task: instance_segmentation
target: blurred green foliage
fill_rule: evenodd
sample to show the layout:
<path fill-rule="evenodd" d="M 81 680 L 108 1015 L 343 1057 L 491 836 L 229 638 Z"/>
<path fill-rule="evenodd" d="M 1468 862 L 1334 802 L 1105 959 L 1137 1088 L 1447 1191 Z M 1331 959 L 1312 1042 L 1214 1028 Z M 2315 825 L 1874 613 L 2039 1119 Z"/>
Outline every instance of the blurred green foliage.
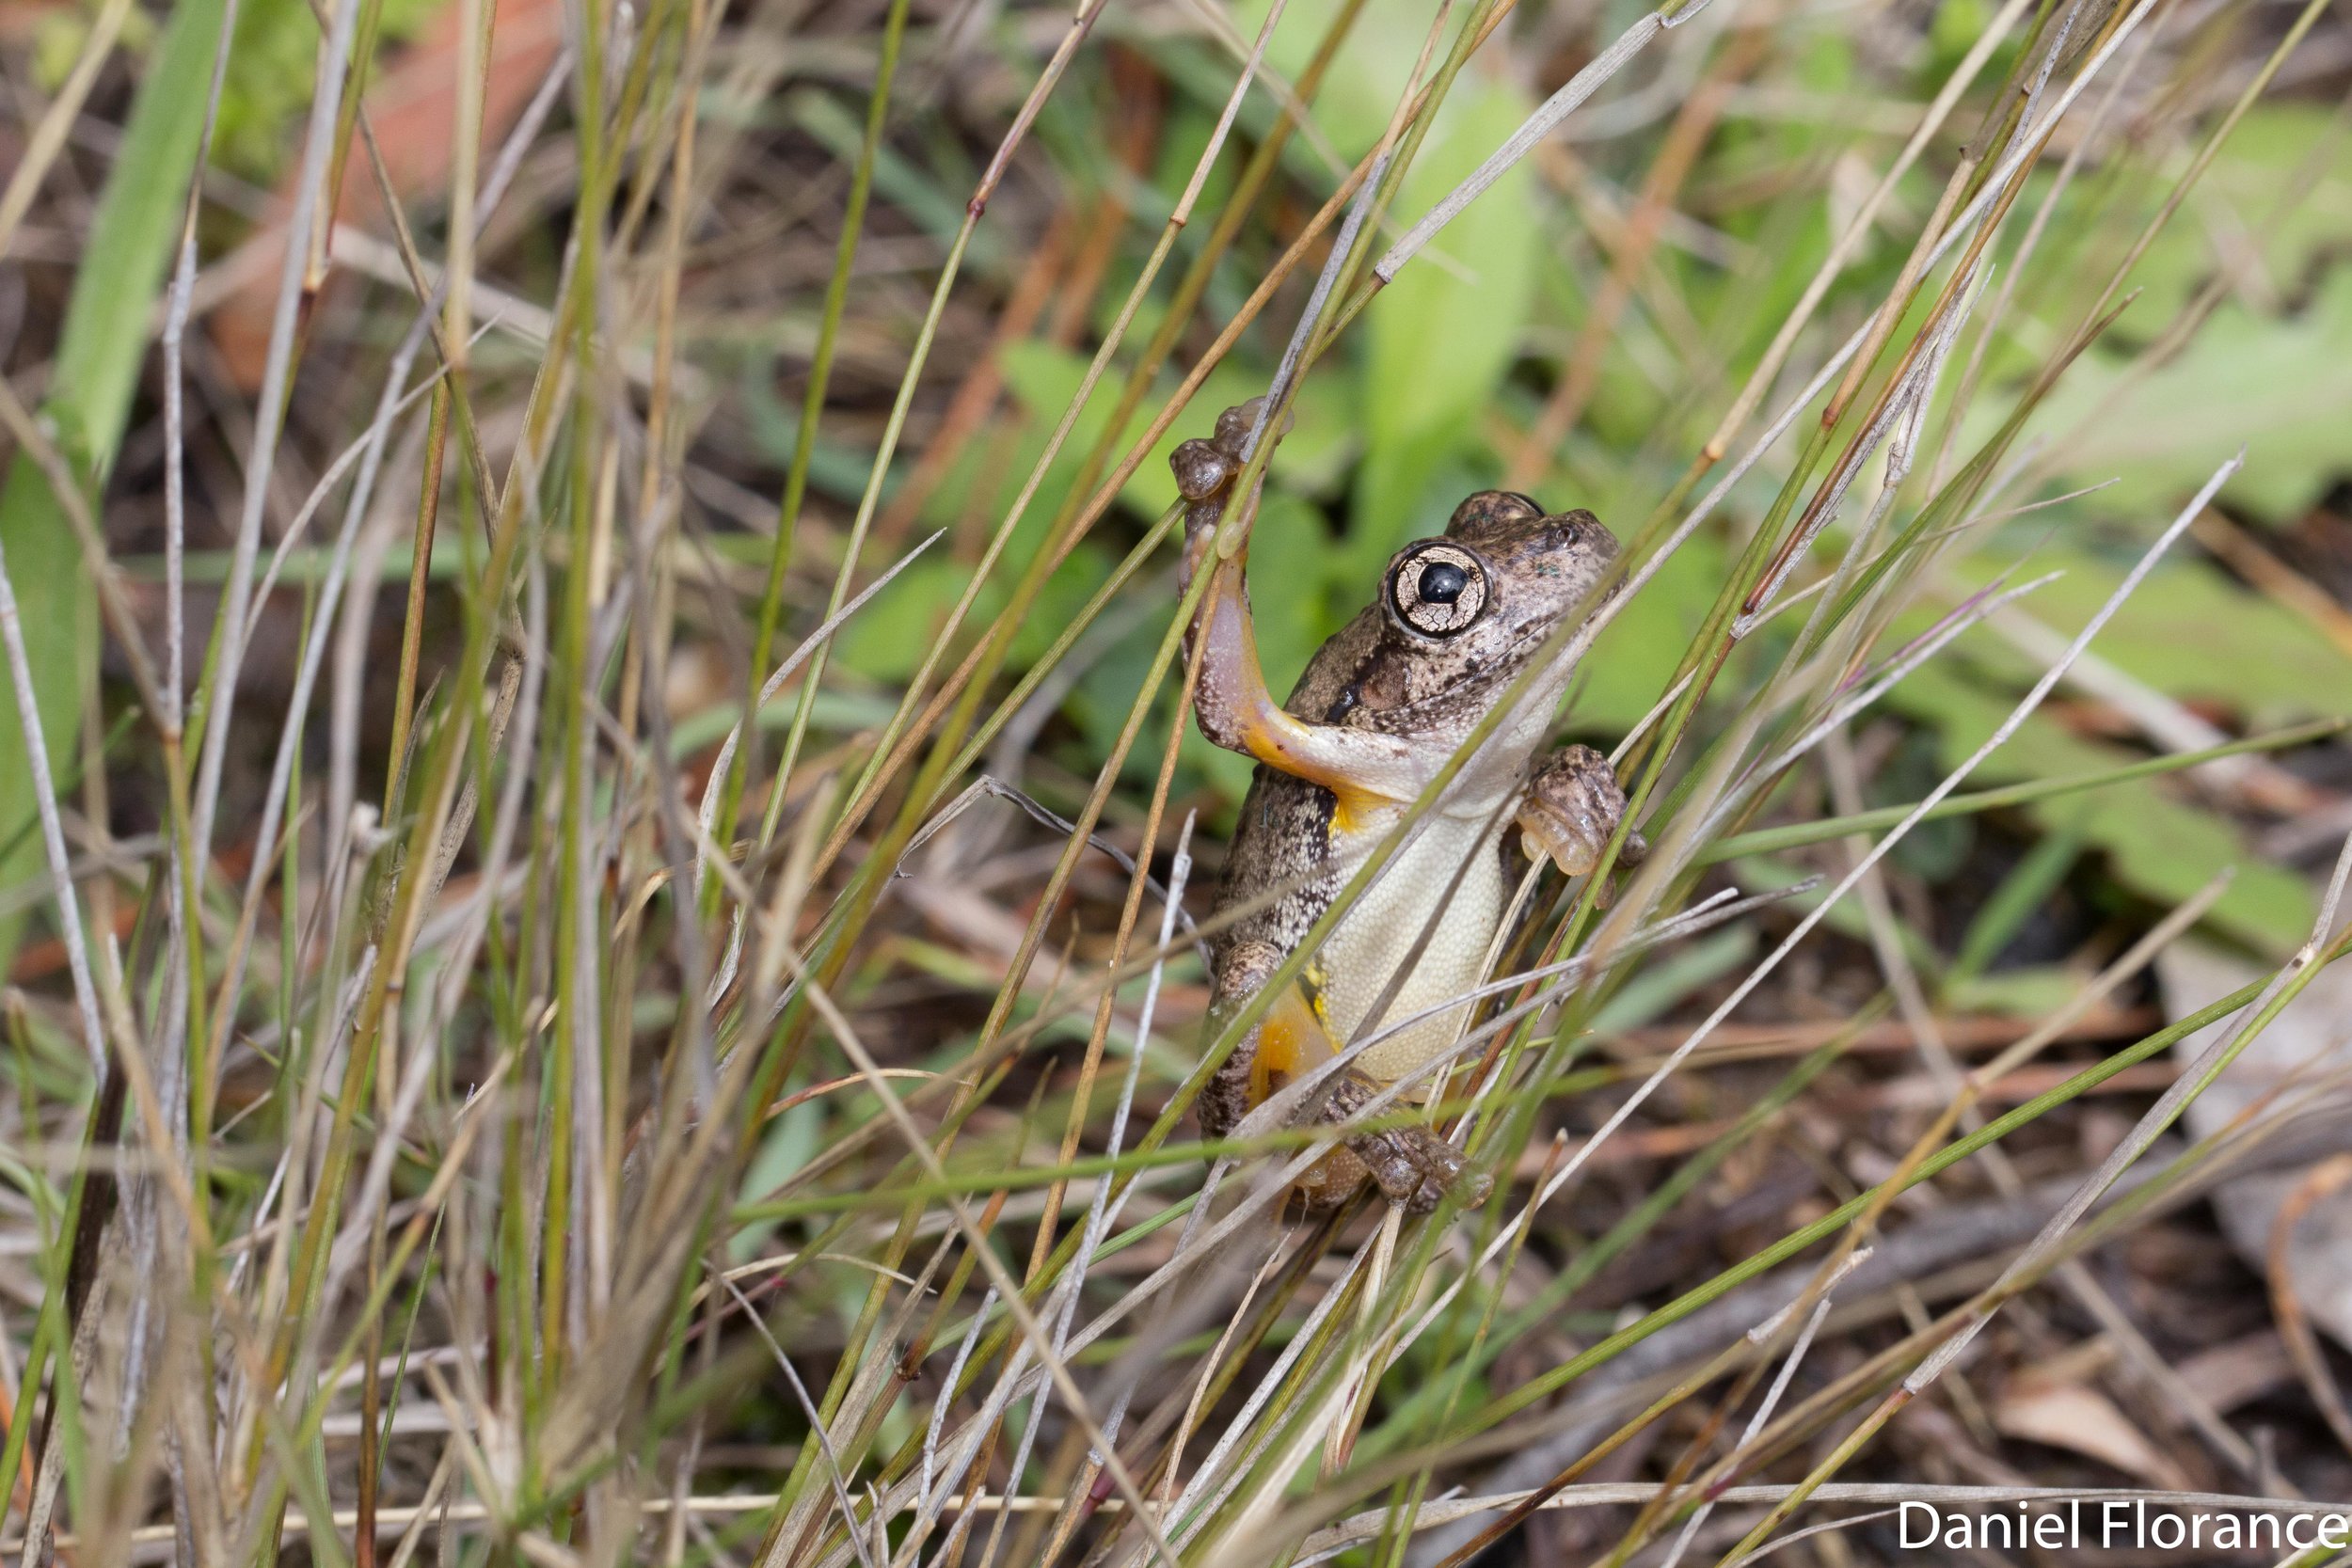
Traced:
<path fill-rule="evenodd" d="M 299 144 L 288 134 L 309 108 L 316 69 L 320 36 L 316 15 L 308 0 L 241 0 L 215 135 L 214 162 L 223 169 L 262 184 L 274 184 Z M 388 46 L 412 36 L 441 6 L 441 0 L 381 0 L 380 35 Z"/>
<path fill-rule="evenodd" d="M 40 14 L 34 24 L 31 60 L 35 84 L 44 92 L 56 92 L 65 82 L 86 46 L 103 0 L 80 0 L 74 5 L 57 7 Z M 124 20 L 115 47 L 138 56 L 151 52 L 158 31 L 154 20 L 134 7 Z"/>
<path fill-rule="evenodd" d="M 183 0 L 163 31 L 124 126 L 119 160 L 100 198 L 83 263 L 77 268 L 40 412 L 95 512 L 129 420 L 149 339 L 148 323 L 181 227 L 221 22 L 221 0 Z M 0 535 L 12 580 L 46 593 L 40 610 L 23 619 L 31 680 L 53 779 L 62 776 L 77 752 L 84 681 L 97 666 L 100 643 L 97 595 L 62 500 L 28 452 L 14 453 L 0 485 Z M 0 691 L 0 887 L 12 887 L 40 873 L 44 850 L 37 832 L 33 770 L 18 761 L 27 746 L 12 684 Z M 0 909 L 0 974 L 6 974 L 24 927 L 25 911 Z"/>
<path fill-rule="evenodd" d="M 2111 480 L 2106 489 L 1974 531 L 1927 591 L 1920 626 L 2000 572 L 2063 570 L 2026 609 L 2063 633 L 2080 626 L 2153 529 L 2240 443 L 2250 459 L 2223 499 L 2254 523 L 2290 524 L 2345 475 L 2344 415 L 2352 394 L 2352 147 L 2325 109 L 2290 101 L 2257 105 L 2130 277 L 2138 293 L 2116 326 L 2077 361 L 2030 427 L 2023 483 L 1996 498 L 2003 507 Z M 1406 539 L 1437 531 L 1460 494 L 1496 482 L 1555 383 L 1611 261 L 1579 206 L 1529 159 L 1463 214 L 1306 382 L 1252 542 L 1251 582 L 1268 679 L 1283 689 L 1323 640 L 1371 596 L 1383 561 Z M 1680 219 L 1649 258 L 1651 278 L 1604 342 L 1594 396 L 1537 492 L 1549 506 L 1590 505 L 1623 532 L 1643 518 L 1701 445 L 1820 264 L 1832 234 L 1893 155 L 1904 126 L 1869 118 L 1885 81 L 1833 18 L 1776 23 L 1771 105 L 1724 118 L 1681 190 Z M 2186 548 L 2145 584 L 2094 650 L 2137 681 L 2241 730 L 2352 710 L 2352 663 L 2296 614 Z M 884 682 L 910 673 L 1081 381 L 1084 355 L 1029 341 L 1000 356 L 1017 420 L 967 449 L 922 510 L 954 543 L 896 584 L 842 641 L 844 663 Z M 2090 304 L 2189 155 L 2187 147 L 2130 144 L 2131 155 L 2067 185 L 1991 343 L 1947 461 L 1962 462 L 1993 432 L 2065 327 Z M 2294 874 L 2254 863 L 2240 831 L 2178 781 L 2147 781 L 2105 792 L 2082 832 L 2120 891 L 2154 901 L 2183 897 L 2225 864 L 2242 868 L 2213 921 L 2249 944 L 2276 951 L 2306 933 L 2312 897 Z M 1567 721 L 1574 734 L 1621 735 L 1658 701 L 1741 539 L 1787 471 L 1784 443 L 1620 616 L 1585 664 Z M 1120 168 L 1105 138 L 1067 124 L 1047 137 L 1073 187 L 1117 191 L 1138 214 L 1171 211 L 1230 90 L 1232 62 L 1198 39 L 1127 35 L 1173 86 L 1148 182 Z M 1318 134 L 1287 149 L 1284 177 L 1316 198 L 1382 131 L 1421 50 L 1422 11 L 1404 0 L 1372 0 L 1313 110 Z M 1109 569 L 1113 539 L 1170 504 L 1166 451 L 1265 383 L 1293 316 L 1278 307 L 1248 334 L 1121 491 L 1125 522 L 1080 546 L 1014 652 L 1034 652 Z M 1899 687 L 1890 705 L 1927 733 L 1912 756 L 1923 789 L 1983 738 L 2035 672 L 1982 631 Z M 1390 233 L 1423 211 L 1522 119 L 1534 97 L 1490 49 L 1469 67 L 1402 187 Z M 1906 176 L 1874 235 L 1835 288 L 1799 363 L 1826 351 L 1887 288 L 1943 179 L 1939 164 Z M 1104 635 L 1064 710 L 1077 726 L 1075 769 L 1106 746 L 1166 624 L 1152 613 Z M 1571 146 L 1622 212 L 1681 96 L 1645 66 L 1610 90 L 1623 133 Z M 2040 715 L 1978 775 L 1988 784 L 2111 764 L 2131 753 Z M 1036 548 L 1107 418 L 1124 359 L 1105 375 L 1013 535 L 1009 562 Z M 1946 0 L 1911 71 L 1922 87 L 1941 84 L 1990 15 L 1982 0 Z M 1204 309 L 1227 318 L 1288 237 L 1253 223 L 1219 272 Z M 1332 0 L 1295 0 L 1265 56 L 1285 82 L 1303 71 L 1334 8 Z M 1960 867 L 1973 830 L 1957 821 L 1922 831 L 1903 863 L 1932 882 Z M 1234 805 L 1250 768 L 1188 735 L 1185 781 Z M 1263 129 L 1271 105 L 1253 94 L 1239 120 L 1245 137 Z M 1212 212 L 1238 164 L 1229 151 L 1203 195 Z M 2201 323 L 2189 314 L 2225 267 L 2231 281 Z M 2062 800 L 2027 816 L 2054 829 L 2075 809 Z M 1235 18 L 1248 39 L 1268 9 L 1253 0 Z M 1644 119 L 1620 106 L 1647 91 L 1659 101 Z M 2028 193 L 2027 215 L 2053 189 L 2047 174 Z M 992 584 L 977 606 L 983 622 L 1004 594 Z M 1948 408 L 1928 425 L 1931 458 Z M 1867 509 L 1867 480 L 1842 526 Z"/>

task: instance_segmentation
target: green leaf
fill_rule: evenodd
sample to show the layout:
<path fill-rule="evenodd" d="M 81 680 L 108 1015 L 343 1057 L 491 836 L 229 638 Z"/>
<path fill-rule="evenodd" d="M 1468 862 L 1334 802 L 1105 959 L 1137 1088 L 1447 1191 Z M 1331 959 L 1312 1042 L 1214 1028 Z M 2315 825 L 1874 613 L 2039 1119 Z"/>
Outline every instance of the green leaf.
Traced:
<path fill-rule="evenodd" d="M 2133 358 L 2096 349 L 2076 363 L 2039 416 L 2039 429 L 2064 435 L 2068 485 L 2119 481 L 2084 503 L 2105 515 L 2132 515 L 2166 509 L 2192 491 L 2242 445 L 2249 462 L 2221 492 L 2225 501 L 2271 521 L 2285 521 L 2308 509 L 2344 471 L 2345 409 L 2352 406 L 2352 268 L 2339 267 L 2302 309 L 2273 317 L 2259 315 L 2238 303 L 2224 303 L 2179 356 L 2144 376 L 2133 376 Z M 1971 425 L 1999 413 L 1989 401 L 1972 413 Z M 2135 307 L 2125 322 L 2161 320 L 2141 314 L 2144 305 Z"/>
<path fill-rule="evenodd" d="M 43 415 L 93 498 L 100 492 L 122 436 L 147 342 L 151 317 L 178 233 L 200 134 L 224 0 L 180 0 L 137 95 L 73 283 Z M 74 535 L 56 495 L 29 456 L 16 456 L 0 493 L 0 544 L 21 597 L 39 592 L 43 612 L 26 616 L 24 627 L 40 721 L 54 769 L 77 752 L 82 675 L 98 657 L 98 613 Z M 28 768 L 0 766 L 0 843 L 36 813 Z M 35 835 L 0 859 L 0 888 L 13 887 L 40 871 L 43 850 Z M 23 757 L 24 745 L 13 690 L 0 685 L 0 757 Z M 0 974 L 6 973 L 21 934 L 23 915 L 0 915 Z"/>
<path fill-rule="evenodd" d="M 2313 264 L 2352 239 L 2352 155 L 2333 129 L 2334 112 L 2318 102 L 2265 101 L 2249 110 L 2200 181 L 2195 199 L 2182 215 L 2164 229 L 2135 268 L 2130 282 L 2144 294 L 2123 325 L 2145 338 L 2169 320 L 2225 263 L 2238 267 L 2254 258 L 2270 287 L 2290 297 L 2300 292 Z M 2315 171 L 2305 168 L 2314 148 L 2331 145 L 2335 151 Z M 2225 235 L 2231 251 L 2226 258 L 2217 251 L 2217 238 Z"/>
<path fill-rule="evenodd" d="M 1751 894 L 1784 892 L 1818 876 L 1815 870 L 1799 868 L 1771 857 L 1754 856 L 1734 862 L 1733 876 L 1742 890 Z M 1832 906 L 1820 924 L 1832 931 L 1864 943 L 1873 940 L 1869 918 L 1860 900 L 1850 893 Z M 1896 938 L 1913 963 L 1931 977 L 1941 974 L 1942 957 L 1907 923 L 1897 916 L 1894 923 Z M 1824 885 L 1788 895 L 1781 907 L 1806 913 L 1821 906 L 1832 887 Z"/>
<path fill-rule="evenodd" d="M 317 16 L 307 0 L 241 0 L 214 142 L 215 165 L 263 186 L 274 182 L 288 155 L 300 142 L 286 135 L 287 127 L 309 104 L 313 87 L 320 38 Z M 442 0 L 384 0 L 378 29 L 379 41 L 387 45 L 410 38 L 438 9 Z"/>
<path fill-rule="evenodd" d="M 1431 10 L 1413 0 L 1368 0 L 1313 104 L 1315 123 L 1341 155 L 1353 160 L 1371 147 L 1384 131 L 1410 78 L 1430 24 Z M 1295 80 L 1306 67 L 1338 10 L 1342 0 L 1292 0 L 1265 52 L 1268 65 L 1285 80 Z M 1233 8 L 1234 24 L 1243 37 L 1254 39 L 1271 8 L 1271 0 L 1244 0 Z M 1441 53 L 1460 24 L 1449 25 Z"/>
<path fill-rule="evenodd" d="M 1314 508 L 1290 496 L 1269 496 L 1264 499 L 1252 533 L 1248 575 L 1261 662 L 1270 689 L 1287 695 L 1321 644 L 1371 598 L 1373 584 L 1352 585 L 1342 577 L 1343 564 L 1323 518 Z"/>
<path fill-rule="evenodd" d="M 777 1190 L 792 1176 L 806 1165 L 820 1148 L 825 1108 L 820 1101 L 809 1100 L 794 1105 L 774 1118 L 762 1136 L 756 1151 L 746 1169 L 740 1188 L 742 1201 L 755 1202 Z M 755 1223 L 742 1227 L 726 1243 L 729 1261 L 738 1265 L 760 1256 L 776 1228 L 773 1223 Z"/>
<path fill-rule="evenodd" d="M 798 446 L 798 405 L 787 407 L 778 393 L 773 378 L 773 364 L 764 353 L 744 357 L 737 379 L 743 411 L 754 443 L 779 469 L 790 467 Z M 871 449 L 854 449 L 828 439 L 820 431 L 814 442 L 809 464 L 810 483 L 821 492 L 844 498 L 860 497 L 871 474 L 874 454 Z M 898 476 L 894 473 L 886 483 L 885 494 Z"/>
<path fill-rule="evenodd" d="M 964 198 L 950 191 L 937 177 L 885 145 L 876 150 L 873 179 L 876 195 L 930 233 L 944 246 L 951 243 L 964 223 Z M 791 123 L 810 135 L 845 164 L 853 164 L 862 156 L 864 104 L 855 114 L 832 93 L 811 90 L 797 94 L 788 102 Z M 1000 231 L 982 226 L 967 241 L 967 255 L 976 270 L 993 274 L 1002 271 L 1008 260 Z"/>
<path fill-rule="evenodd" d="M 919 668 L 971 576 L 970 564 L 933 555 L 913 564 L 834 634 L 834 655 L 843 667 L 882 683 L 902 681 Z M 1005 600 L 1005 590 L 1000 581 L 985 584 L 967 618 L 967 625 L 986 626 Z"/>
<path fill-rule="evenodd" d="M 2328 720 L 2249 736 L 2197 751 L 2142 757 L 2089 771 L 2053 775 L 1980 789 L 1956 790 L 1927 809 L 1922 824 L 2058 800 L 2112 787 L 2128 781 L 2164 776 L 2224 757 L 2280 750 L 2329 740 L 2352 727 L 2352 720 Z M 1817 844 L 1853 833 L 1874 833 L 1904 820 L 1919 802 L 1905 801 L 1868 809 L 1851 816 L 1817 818 L 1742 832 L 1713 841 L 1698 850 L 1696 863 L 1703 865 Z"/>
<path fill-rule="evenodd" d="M 1750 962 L 1758 942 L 1755 927 L 1743 923 L 1706 936 L 1635 972 L 1594 1015 L 1593 1029 L 1604 1034 L 1633 1029 L 1653 1022 L 1700 990 Z"/>
<path fill-rule="evenodd" d="M 1571 727 L 1619 736 L 1640 721 L 1666 691 L 1681 654 L 1690 645 L 1720 589 L 1725 563 L 1724 546 L 1717 537 L 1701 534 L 1689 540 L 1617 613 L 1580 667 L 1572 686 Z"/>
<path fill-rule="evenodd" d="M 2139 896 L 2167 909 L 2183 902 L 2224 867 L 2236 867 L 2236 876 L 2206 918 L 2210 924 L 2267 954 L 2284 954 L 2308 937 L 2316 912 L 2312 892 L 2294 872 L 2261 862 L 2230 821 L 2185 801 L 2153 779 L 2134 779 L 2107 785 L 2080 824 L 2085 842 L 2105 852 L 2114 879 Z M 1947 766 L 1955 766 L 1986 739 L 2007 715 L 2014 699 L 1971 683 L 1948 664 L 1932 662 L 1905 678 L 1888 696 L 1888 705 L 1931 724 Z M 2044 714 L 2036 713 L 1970 777 L 1972 787 L 2117 767 L 2133 759 L 2128 751 L 2075 736 Z M 2027 805 L 2023 810 L 2046 832 L 2064 832 L 2071 824 L 2076 802 L 2061 799 Z"/>
<path fill-rule="evenodd" d="M 1948 1011 L 1998 1014 L 2023 1019 L 2045 1019 L 2081 994 L 2085 976 L 2060 965 L 2039 965 L 1966 977 L 1947 987 L 1945 999 Z"/>
<path fill-rule="evenodd" d="M 1293 424 L 1272 454 L 1269 491 L 1327 489 L 1334 483 L 1355 446 L 1352 397 L 1337 380 L 1311 378 L 1302 386 L 1293 406 Z M 1229 360 L 1212 372 L 1181 417 L 1168 429 L 1120 491 L 1122 503 L 1140 515 L 1155 516 L 1178 499 L 1168 460 L 1182 440 L 1208 435 L 1219 411 L 1264 392 L 1270 374 Z M 1083 381 L 1088 358 L 1035 340 L 1007 345 L 1000 365 L 1007 387 L 1028 416 L 1019 449 L 1018 474 L 1024 478 Z M 1057 497 L 1073 480 L 1084 451 L 1098 437 L 1115 404 L 1120 378 L 1115 369 L 1102 376 L 1040 493 Z M 1154 411 L 1175 389 L 1178 379 L 1171 375 L 1144 399 L 1122 437 L 1121 449 L 1146 427 Z M 1009 483 L 1001 498 L 1009 504 L 1015 488 Z M 1009 467 L 1000 452 L 992 460 L 996 467 Z"/>
<path fill-rule="evenodd" d="M 1982 0 L 1946 0 L 1936 10 L 1929 30 L 1929 41 L 1934 53 L 1939 77 L 1955 66 L 1980 36 L 1992 19 L 1993 8 Z"/>
<path fill-rule="evenodd" d="M 1958 987 L 1979 978 L 2038 911 L 2043 909 L 2061 887 L 2079 857 L 2082 844 L 2082 824 L 2088 806 L 2078 803 L 2065 829 L 2040 840 L 2003 879 L 1969 923 L 1951 963 L 1951 983 Z"/>
<path fill-rule="evenodd" d="M 2094 650 L 2098 657 L 2170 698 L 2237 716 L 2249 727 L 2265 728 L 2352 711 L 2352 658 L 2300 616 L 2267 595 L 2249 590 L 2204 559 L 2175 555 L 2149 575 L 2101 632 Z M 2037 549 L 2028 564 L 2034 573 L 2058 567 L 2065 575 L 2037 590 L 2026 606 L 2037 619 L 2068 635 L 2086 622 L 2121 584 L 2130 562 L 2062 545 Z M 1971 633 L 1962 642 L 1971 657 L 2024 686 L 2041 672 L 1991 633 Z M 1982 554 L 1959 564 L 1954 574 L 1975 587 L 1988 583 L 2010 563 Z"/>
<path fill-rule="evenodd" d="M 1518 353 L 1534 304 L 1540 226 L 1530 215 L 1537 198 L 1533 167 L 1523 161 L 1461 214 L 1371 305 L 1366 328 L 1365 380 L 1379 391 L 1363 409 L 1367 453 L 1356 490 L 1350 554 L 1353 565 L 1368 578 L 1406 538 L 1439 531 L 1453 503 L 1437 482 L 1469 444 Z M 1515 131 L 1531 106 L 1518 92 L 1466 69 L 1402 185 L 1395 211 L 1404 222 L 1417 219 Z"/>

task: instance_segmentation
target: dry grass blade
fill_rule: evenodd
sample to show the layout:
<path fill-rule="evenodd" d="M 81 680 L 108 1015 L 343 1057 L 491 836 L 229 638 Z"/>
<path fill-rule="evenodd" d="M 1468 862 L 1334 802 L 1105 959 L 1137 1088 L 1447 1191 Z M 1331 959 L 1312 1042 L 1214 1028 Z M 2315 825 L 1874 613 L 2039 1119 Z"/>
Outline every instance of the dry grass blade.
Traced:
<path fill-rule="evenodd" d="M 2061 1498 L 2271 1518 L 2345 1490 L 2352 1417 L 2288 1257 L 2352 1196 L 2332 1065 L 2301 1063 L 2229 1126 L 2172 1120 L 2350 940 L 2335 931 L 2352 811 L 2352 561 L 2337 405 L 2352 325 L 2352 24 L 2321 4 L 1690 5 L 1607 15 L 1545 0 L 1252 0 L 1236 8 L 652 0 L 243 0 L 174 8 L 151 84 L 139 8 L 96 0 L 0 33 L 24 122 L 0 200 L 0 424 L 49 531 L 0 516 L 0 711 L 27 715 L 31 762 L 0 825 L 0 1551 L 82 1564 L 1020 1568 L 1893 1560 L 1905 1503 L 2004 1519 Z M 1619 542 L 1585 599 L 1460 680 L 1384 606 L 1391 561 L 1491 485 L 1599 515 Z M 1410 786 L 1331 770 L 1270 871 L 1248 758 L 1206 745 L 1233 667 L 1189 622 L 1236 590 L 1267 682 L 1395 645 L 1282 721 L 1388 736 Z M 1362 1196 L 1301 1219 L 1294 1188 L 1346 1144 L 1427 1123 L 1490 1190 L 1423 1217 Z M 1521 784 L 1566 740 L 1606 758 L 1628 802 L 1595 851 L 1526 862 Z M 1223 514 L 1188 515 L 1170 451 L 1258 394 Z M 2224 1179 L 2280 1188 L 2266 1278 L 2224 1243 L 2202 1201 Z M 2257 981 L 2185 1012 L 2150 981 L 2190 940 L 2235 945 Z M 64 303 L 120 293 L 105 399 Z M 1203 1136 L 1193 1104 L 1241 1050 L 1251 1101 Z M 1231 994 L 1227 943 L 1279 926 L 1262 988 Z"/>

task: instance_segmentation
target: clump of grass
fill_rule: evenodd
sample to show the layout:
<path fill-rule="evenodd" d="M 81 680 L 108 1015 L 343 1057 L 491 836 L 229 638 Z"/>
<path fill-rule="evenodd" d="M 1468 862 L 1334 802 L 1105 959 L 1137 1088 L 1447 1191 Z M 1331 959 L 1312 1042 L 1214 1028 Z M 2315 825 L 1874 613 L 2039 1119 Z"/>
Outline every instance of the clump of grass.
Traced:
<path fill-rule="evenodd" d="M 2308 101 L 2342 66 L 2324 9 L 2059 0 L 1865 16 L 1729 0 L 1610 17 L 1489 0 L 1418 11 L 1376 0 L 1192 12 L 580 7 L 545 79 L 501 79 L 501 7 L 458 0 L 445 188 L 411 189 L 376 130 L 377 0 L 328 0 L 255 386 L 205 336 L 221 214 L 179 188 L 82 272 L 109 278 L 176 242 L 151 423 L 114 467 L 19 408 L 0 626 L 29 746 L 0 898 L 45 922 L 11 989 L 5 1538 L 29 1560 L 489 1561 L 1465 1563 L 1500 1542 L 1613 1562 L 1738 1560 L 1932 1482 L 1978 1504 L 2117 1479 L 2008 1435 L 1979 1384 L 2098 1344 L 2089 1398 L 2196 1433 L 2156 1491 L 2264 1496 L 2330 1483 L 2324 1395 L 2281 1462 L 2235 1432 L 2093 1254 L 2162 1226 L 2289 1117 L 2185 1145 L 2178 1114 L 2343 951 L 2335 846 L 2261 852 L 2265 820 L 2339 806 L 2344 685 L 2275 676 L 2352 659 L 2298 531 L 2342 454 L 2258 397 L 2233 407 L 2191 378 L 2336 329 L 2344 145 Z M 1496 1183 L 1476 1212 L 1286 1212 L 1288 1183 L 1331 1139 L 1265 1113 L 1224 1144 L 1195 1138 L 1188 1105 L 1249 1018 L 1208 1037 L 1196 917 L 1245 774 L 1194 734 L 1169 448 L 1243 395 L 1268 392 L 1263 508 L 1224 519 L 1278 680 L 1365 596 L 1388 553 L 1475 483 L 1588 499 L 1627 542 L 1615 580 L 1543 651 L 1582 673 L 1563 725 L 1612 745 L 1649 854 L 1568 883 L 1532 874 L 1462 1049 L 1373 1114 L 1438 1116 Z M 2142 1006 L 2148 966 L 2194 927 L 2264 956 L 2274 975 L 2180 1018 Z M 202 128 L 254 112 L 181 8 L 150 86 Z M 44 627 L 47 559 L 97 584 L 117 670 Z M 380 188 L 386 232 L 328 234 L 349 169 Z M 2100 490 L 2120 425 L 2189 429 Z M 2237 1021 L 2151 1093 L 2174 1043 Z M 32 218 L 77 222 L 54 169 Z M 1340 895 L 1360 897 L 1413 821 Z"/>

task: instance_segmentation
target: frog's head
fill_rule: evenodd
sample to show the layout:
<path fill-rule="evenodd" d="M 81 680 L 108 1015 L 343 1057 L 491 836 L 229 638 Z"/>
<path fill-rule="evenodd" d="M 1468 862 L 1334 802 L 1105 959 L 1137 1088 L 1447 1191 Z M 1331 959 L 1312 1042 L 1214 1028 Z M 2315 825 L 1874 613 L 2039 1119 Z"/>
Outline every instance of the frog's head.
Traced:
<path fill-rule="evenodd" d="M 1459 680 L 1494 680 L 1513 674 L 1549 633 L 1586 597 L 1618 552 L 1616 539 L 1591 513 L 1578 509 L 1552 515 L 1527 496 L 1490 490 L 1472 495 L 1458 505 L 1442 536 L 1410 543 L 1391 559 L 1382 583 L 1381 603 L 1391 641 L 1412 647 L 1429 666 L 1448 666 Z"/>

